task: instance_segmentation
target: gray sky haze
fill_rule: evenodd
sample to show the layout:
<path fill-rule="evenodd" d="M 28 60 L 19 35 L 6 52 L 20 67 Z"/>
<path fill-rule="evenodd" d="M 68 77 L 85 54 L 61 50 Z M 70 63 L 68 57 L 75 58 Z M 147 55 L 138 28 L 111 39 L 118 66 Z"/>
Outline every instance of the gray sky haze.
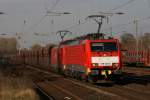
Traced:
<path fill-rule="evenodd" d="M 44 44 L 57 42 L 60 40 L 59 39 L 55 33 L 59 30 L 66 29 L 67 27 L 69 31 L 73 32 L 73 35 L 68 36 L 68 38 L 70 38 L 84 34 L 97 31 L 97 25 L 94 21 L 90 20 L 88 20 L 85 24 L 84 22 L 86 17 L 93 14 L 101 14 L 99 13 L 100 11 L 107 12 L 123 12 L 126 14 L 120 15 L 115 15 L 110 18 L 108 23 L 107 25 L 105 20 L 104 24 L 105 23 L 102 28 L 103 32 L 110 33 L 110 29 L 111 25 L 113 28 L 113 32 L 117 32 L 116 36 L 119 37 L 122 33 L 124 31 L 135 33 L 134 23 L 128 24 L 126 23 L 133 22 L 134 18 L 135 17 L 139 19 L 140 20 L 149 16 L 150 16 L 150 1 L 148 0 L 57 0 L 44 0 L 0 0 L 0 11 L 2 11 L 6 14 L 0 16 L 0 33 L 7 33 L 11 36 L 17 32 L 22 34 L 20 35 L 24 38 L 22 38 L 21 43 L 22 47 L 28 47 L 36 43 L 42 43 Z M 146 19 L 148 20 L 145 20 L 139 21 L 139 32 L 150 32 L 150 20 Z M 51 10 L 55 12 L 70 12 L 73 13 L 69 15 L 55 16 L 45 16 L 47 10 Z M 40 35 L 35 37 L 34 33 L 40 33 Z M 79 21 L 80 19 L 83 24 L 79 25 Z M 120 27 L 116 26 L 119 25 Z M 25 24 L 24 22 L 25 19 Z M 125 24 L 127 25 L 122 25 Z"/>

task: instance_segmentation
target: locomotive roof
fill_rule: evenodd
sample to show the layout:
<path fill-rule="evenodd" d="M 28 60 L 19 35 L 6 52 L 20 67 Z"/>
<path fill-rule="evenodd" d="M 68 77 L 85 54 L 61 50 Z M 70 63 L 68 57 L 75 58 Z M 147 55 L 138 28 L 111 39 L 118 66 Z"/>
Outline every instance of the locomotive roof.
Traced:
<path fill-rule="evenodd" d="M 68 44 L 72 42 L 77 41 L 88 40 L 86 39 L 91 40 L 95 40 L 108 39 L 114 39 L 112 37 L 106 38 L 105 39 L 105 34 L 103 33 L 91 33 L 89 34 L 83 35 L 75 38 L 73 39 L 67 40 L 60 43 L 61 44 Z"/>

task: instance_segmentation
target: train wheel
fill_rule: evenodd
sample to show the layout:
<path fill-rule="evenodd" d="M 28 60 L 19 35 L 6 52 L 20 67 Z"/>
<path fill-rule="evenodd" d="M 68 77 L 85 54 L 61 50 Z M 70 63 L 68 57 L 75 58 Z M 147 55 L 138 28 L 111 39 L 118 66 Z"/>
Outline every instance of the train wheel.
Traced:
<path fill-rule="evenodd" d="M 83 74 L 81 76 L 81 80 L 85 82 L 89 82 L 89 79 L 87 75 Z"/>
<path fill-rule="evenodd" d="M 93 84 L 97 83 L 98 79 L 97 77 L 88 76 L 87 81 Z"/>
<path fill-rule="evenodd" d="M 123 81 L 123 75 L 113 75 L 112 80 L 119 84 L 121 84 Z"/>
<path fill-rule="evenodd" d="M 89 76 L 86 76 L 85 79 L 86 82 L 89 82 Z"/>
<path fill-rule="evenodd" d="M 79 72 L 77 72 L 76 77 L 79 81 L 80 79 Z"/>
<path fill-rule="evenodd" d="M 97 83 L 98 80 L 97 77 L 93 77 L 92 79 L 92 83 Z"/>
<path fill-rule="evenodd" d="M 67 76 L 64 72 L 63 74 L 64 78 L 67 78 Z"/>

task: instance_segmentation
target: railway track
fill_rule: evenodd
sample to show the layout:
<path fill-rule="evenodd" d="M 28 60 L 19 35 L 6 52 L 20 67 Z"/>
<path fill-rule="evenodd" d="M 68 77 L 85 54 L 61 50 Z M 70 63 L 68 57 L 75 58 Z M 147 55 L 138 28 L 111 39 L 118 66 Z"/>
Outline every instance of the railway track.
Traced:
<path fill-rule="evenodd" d="M 40 69 L 29 66 L 27 67 L 30 68 L 34 70 L 42 72 L 50 76 L 50 78 L 53 77 L 53 78 L 55 77 L 60 78 L 56 81 L 55 79 L 55 81 L 51 81 L 51 79 L 45 79 L 47 80 L 43 82 L 39 82 L 39 85 L 42 85 L 44 89 L 50 93 L 52 87 L 53 88 L 54 86 L 55 90 L 59 90 L 59 92 L 62 91 L 61 95 L 62 94 L 67 94 L 66 97 L 73 98 L 70 100 L 92 100 L 94 97 L 94 100 L 100 100 L 100 98 L 104 98 L 109 100 L 114 100 L 112 99 L 116 98 L 116 100 L 122 100 L 122 97 L 119 96 L 115 94 L 107 92 L 108 91 L 104 91 L 88 85 L 89 84 L 84 84 L 80 81 L 75 80 L 70 78 L 65 78 L 60 75 L 56 75 L 47 71 L 44 71 Z M 49 90 L 45 89 L 48 88 L 49 88 Z M 60 93 L 55 92 L 58 94 Z M 56 95 L 54 94 L 53 94 L 54 96 Z M 48 87 L 51 86 L 50 88 Z"/>
<path fill-rule="evenodd" d="M 148 68 L 142 67 L 144 68 L 140 67 L 141 68 L 137 67 L 138 68 L 134 67 L 124 67 L 124 71 L 128 73 L 130 73 L 138 75 L 150 75 L 150 68 Z"/>
<path fill-rule="evenodd" d="M 34 82 L 33 85 L 35 89 L 39 95 L 41 100 L 57 100 L 52 96 L 51 96 L 44 91 L 39 85 Z"/>
<path fill-rule="evenodd" d="M 47 81 L 43 82 L 35 82 L 34 85 L 35 89 L 36 87 L 37 92 L 40 96 L 41 100 L 83 100 L 83 99 L 76 95 L 71 93 L 71 92 L 68 91 L 62 88 L 57 85 L 51 83 Z"/>
<path fill-rule="evenodd" d="M 107 94 L 111 94 L 110 93 L 114 95 L 114 94 L 118 97 L 122 97 L 123 100 L 149 100 L 150 96 L 149 97 L 150 93 L 150 85 L 147 86 L 147 87 L 140 84 L 130 83 L 132 84 L 127 85 L 123 85 L 123 83 L 120 84 L 116 83 L 109 83 L 111 84 L 107 83 L 109 84 L 105 83 L 99 83 L 95 84 L 85 83 L 84 84 L 89 86 L 92 87 L 96 87 L 94 88 L 98 89 L 103 92 Z M 140 97 L 137 96 L 140 95 Z M 125 84 L 125 81 L 124 82 Z"/>
<path fill-rule="evenodd" d="M 47 95 L 52 95 L 54 99 L 55 100 L 84 100 L 82 98 L 76 95 L 71 93 L 72 92 L 65 90 L 67 89 L 62 88 L 59 86 L 47 81 L 43 82 L 36 83 L 43 89 L 45 90 L 43 91 L 45 91 L 49 94 Z"/>
<path fill-rule="evenodd" d="M 82 91 L 82 88 L 87 88 L 85 89 L 90 90 L 102 95 L 104 96 L 100 98 L 104 98 L 106 99 L 107 96 L 111 98 L 107 98 L 107 99 L 111 100 L 112 98 L 118 100 L 135 100 L 133 99 L 140 100 L 149 100 L 150 96 L 150 92 L 149 94 L 150 89 L 150 85 L 148 81 L 137 77 L 132 77 L 127 76 L 123 81 L 124 82 L 119 83 L 105 84 L 101 83 L 95 84 L 88 83 L 74 79 L 70 78 L 63 78 L 62 76 L 50 73 L 51 72 L 46 71 L 36 68 L 34 68 L 30 66 L 29 68 L 34 69 L 32 70 L 40 71 L 48 75 L 54 75 L 56 77 L 61 77 L 61 79 L 56 81 L 50 82 L 52 81 L 46 81 L 48 85 L 49 84 L 53 84 L 57 85 L 54 87 L 60 86 L 60 88 L 65 89 L 65 90 L 71 92 L 69 93 L 75 94 L 79 97 L 81 97 L 81 100 L 86 100 L 83 96 L 82 98 L 82 93 L 86 91 Z M 81 92 L 76 92 L 80 89 L 81 87 Z M 146 84 L 141 84 L 141 83 L 145 83 Z M 71 88 L 67 88 L 69 87 L 73 87 Z M 100 99 L 96 99 L 94 100 L 98 100 Z M 63 82 L 67 81 L 66 82 L 66 83 Z M 73 91 L 71 90 L 74 89 Z M 139 91 L 142 90 L 144 91 Z M 88 95 L 90 94 L 85 94 Z M 67 85 L 68 87 L 66 87 Z M 140 94 L 140 98 L 139 96 Z M 89 100 L 91 100 L 90 98 Z M 65 84 L 62 84 L 63 83 Z M 73 84 L 75 85 L 72 85 Z"/>

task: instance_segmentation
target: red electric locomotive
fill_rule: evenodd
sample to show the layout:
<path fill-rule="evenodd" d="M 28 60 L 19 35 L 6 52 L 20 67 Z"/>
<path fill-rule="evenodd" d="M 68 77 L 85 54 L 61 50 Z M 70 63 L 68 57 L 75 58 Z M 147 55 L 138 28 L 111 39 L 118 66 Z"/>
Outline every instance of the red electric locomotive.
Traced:
<path fill-rule="evenodd" d="M 122 66 L 121 62 L 120 45 L 118 40 L 113 38 L 105 39 L 103 34 L 89 34 L 84 36 L 76 38 L 72 40 L 68 40 L 61 43 L 60 44 L 58 48 L 53 48 L 51 51 L 51 63 L 53 67 L 54 65 L 56 69 L 59 69 L 59 71 L 66 75 L 68 75 L 70 76 L 84 79 L 89 80 L 89 79 L 95 82 L 101 79 L 108 79 L 112 77 L 112 76 L 121 75 L 121 72 Z"/>
<path fill-rule="evenodd" d="M 120 45 L 118 40 L 117 39 L 109 38 L 104 38 L 104 34 L 101 34 L 97 33 L 95 34 L 90 34 L 75 38 L 75 39 L 63 41 L 57 46 L 51 46 L 43 48 L 40 49 L 36 51 L 28 50 L 24 52 L 24 62 L 27 64 L 40 66 L 40 68 L 47 70 L 51 69 L 49 70 L 60 72 L 67 76 L 70 76 L 87 80 L 91 80 L 95 82 L 99 80 L 106 79 L 110 79 L 114 76 L 120 76 L 122 71 L 121 55 L 120 50 Z"/>

